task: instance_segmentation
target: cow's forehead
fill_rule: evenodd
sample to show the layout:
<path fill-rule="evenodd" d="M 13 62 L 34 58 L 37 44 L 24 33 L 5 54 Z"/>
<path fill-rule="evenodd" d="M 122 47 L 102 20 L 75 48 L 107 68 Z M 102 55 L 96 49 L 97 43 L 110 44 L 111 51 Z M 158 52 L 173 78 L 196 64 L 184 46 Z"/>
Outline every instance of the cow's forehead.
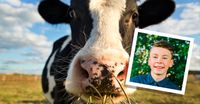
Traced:
<path fill-rule="evenodd" d="M 124 0 L 90 0 L 89 4 L 90 8 L 90 9 L 94 9 L 98 10 L 106 8 L 118 9 L 119 10 L 124 10 L 124 9 L 126 6 L 126 1 Z"/>
<path fill-rule="evenodd" d="M 117 9 L 121 9 L 126 8 L 128 10 L 132 9 L 136 7 L 136 0 L 71 0 L 71 5 L 74 7 L 76 7 L 76 9 L 81 9 L 86 7 L 88 10 L 90 5 L 91 7 L 92 5 L 98 7 L 107 7 L 116 8 L 117 6 Z"/>
<path fill-rule="evenodd" d="M 110 17 L 115 18 L 120 17 L 120 16 L 123 10 L 124 11 L 126 7 L 126 1 L 124 0 L 90 0 L 89 4 L 89 8 L 90 12 L 92 15 L 92 17 L 94 21 L 99 21 L 97 20 L 103 19 L 102 23 L 103 21 L 105 22 L 107 18 L 111 18 L 107 16 L 112 16 Z"/>

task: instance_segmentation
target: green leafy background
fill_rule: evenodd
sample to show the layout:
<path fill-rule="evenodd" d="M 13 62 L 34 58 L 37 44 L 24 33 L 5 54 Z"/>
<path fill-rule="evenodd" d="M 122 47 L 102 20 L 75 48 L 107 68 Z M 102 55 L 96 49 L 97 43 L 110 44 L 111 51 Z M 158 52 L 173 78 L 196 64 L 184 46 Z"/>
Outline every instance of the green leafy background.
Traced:
<path fill-rule="evenodd" d="M 147 74 L 150 72 L 150 68 L 148 65 L 148 61 L 149 53 L 150 49 L 153 44 L 154 43 L 158 41 L 163 40 L 167 41 L 173 46 L 174 50 L 174 56 L 173 54 L 174 59 L 174 63 L 173 67 L 168 70 L 168 74 L 167 75 L 170 79 L 172 81 L 176 84 L 181 88 L 182 88 L 182 86 L 184 75 L 186 64 L 188 53 L 189 49 L 190 41 L 177 39 L 173 38 L 160 36 L 155 34 L 148 34 L 140 32 L 138 32 L 138 35 L 135 50 L 133 62 L 131 74 L 131 78 L 132 77 L 139 75 Z"/>

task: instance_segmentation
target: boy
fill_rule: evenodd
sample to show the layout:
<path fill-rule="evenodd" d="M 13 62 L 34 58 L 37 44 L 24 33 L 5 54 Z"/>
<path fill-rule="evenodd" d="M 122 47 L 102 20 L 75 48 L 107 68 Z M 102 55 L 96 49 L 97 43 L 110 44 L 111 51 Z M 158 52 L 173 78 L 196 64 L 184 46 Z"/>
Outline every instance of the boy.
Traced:
<path fill-rule="evenodd" d="M 173 89 L 179 90 L 179 87 L 175 84 L 168 79 L 170 78 L 167 78 L 167 72 L 169 68 L 173 66 L 174 62 L 173 61 L 173 49 L 170 44 L 165 41 L 161 41 L 154 43 L 150 51 L 150 53 L 148 61 L 148 65 L 150 66 L 151 70 L 150 74 L 142 75 L 131 78 L 130 81 L 145 84 L 156 86 L 168 88 Z"/>

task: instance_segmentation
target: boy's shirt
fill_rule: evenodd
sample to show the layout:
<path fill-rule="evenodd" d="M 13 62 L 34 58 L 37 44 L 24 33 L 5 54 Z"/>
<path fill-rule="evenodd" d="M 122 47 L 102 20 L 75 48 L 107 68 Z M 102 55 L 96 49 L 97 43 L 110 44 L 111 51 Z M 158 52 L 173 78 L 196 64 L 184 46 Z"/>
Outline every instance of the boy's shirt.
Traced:
<path fill-rule="evenodd" d="M 148 74 L 144 75 L 136 76 L 130 79 L 131 82 L 135 82 L 145 84 L 151 85 L 155 86 L 168 88 L 178 90 L 180 90 L 180 88 L 172 82 L 168 79 L 170 78 L 166 78 L 158 82 L 157 82 L 152 78 L 151 74 Z"/>

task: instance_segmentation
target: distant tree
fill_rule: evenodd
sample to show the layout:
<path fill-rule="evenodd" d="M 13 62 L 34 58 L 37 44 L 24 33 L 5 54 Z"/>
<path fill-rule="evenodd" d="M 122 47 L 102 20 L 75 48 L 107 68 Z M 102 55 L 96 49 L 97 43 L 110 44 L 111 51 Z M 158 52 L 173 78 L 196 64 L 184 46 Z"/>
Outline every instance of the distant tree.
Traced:
<path fill-rule="evenodd" d="M 173 47 L 174 49 L 173 60 L 174 58 L 174 63 L 173 67 L 168 70 L 168 74 L 167 75 L 170 79 L 172 81 L 177 84 L 181 89 L 182 87 L 182 83 L 183 81 L 186 64 L 189 48 L 190 41 L 183 40 L 166 37 L 156 35 L 156 34 L 149 35 L 149 34 L 139 32 L 138 35 L 136 44 L 135 51 L 132 68 L 131 77 L 139 75 L 148 74 L 150 71 L 151 70 L 149 66 L 148 65 L 148 59 L 150 50 L 152 45 L 156 42 L 162 40 L 168 41 Z"/>

